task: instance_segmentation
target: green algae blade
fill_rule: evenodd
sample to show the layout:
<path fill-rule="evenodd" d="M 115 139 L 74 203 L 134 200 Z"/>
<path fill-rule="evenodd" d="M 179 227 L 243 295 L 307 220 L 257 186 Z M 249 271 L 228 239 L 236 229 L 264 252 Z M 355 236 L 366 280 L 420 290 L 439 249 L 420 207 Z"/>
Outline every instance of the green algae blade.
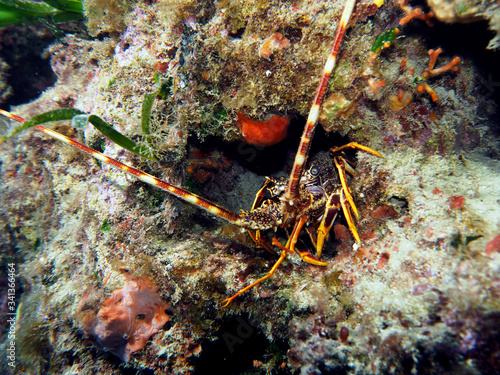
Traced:
<path fill-rule="evenodd" d="M 44 0 L 45 2 L 53 7 L 62 11 L 68 12 L 83 13 L 83 5 L 82 1 L 78 0 Z"/>
<path fill-rule="evenodd" d="M 0 138 L 0 143 L 25 130 L 35 126 L 50 122 L 68 120 L 75 120 L 74 123 L 79 127 L 83 127 L 85 120 L 87 120 L 106 137 L 118 145 L 142 157 L 152 160 L 157 160 L 150 149 L 147 147 L 141 146 L 114 129 L 112 125 L 103 120 L 99 117 L 95 115 L 89 115 L 82 111 L 72 108 L 65 108 L 50 111 L 37 115 L 25 121 L 18 127 L 13 130 L 11 134 L 4 136 Z"/>
<path fill-rule="evenodd" d="M 43 2 L 16 0 L 0 0 L 0 26 L 4 26 L 13 24 L 51 21 L 57 24 L 77 20 L 84 17 L 83 10 L 83 5 L 80 0 L 51 0 Z"/>
<path fill-rule="evenodd" d="M 83 13 L 73 12 L 66 12 L 60 11 L 62 12 L 57 12 L 50 18 L 52 22 L 56 24 L 68 22 L 75 21 L 82 19 L 84 17 Z"/>
<path fill-rule="evenodd" d="M 13 11 L 30 18 L 33 17 L 45 17 L 49 16 L 57 10 L 48 4 L 40 2 L 27 1 L 17 0 L 0 0 L 0 10 Z"/>
<path fill-rule="evenodd" d="M 77 109 L 69 108 L 65 108 L 46 112 L 35 116 L 23 122 L 19 127 L 15 128 L 11 134 L 4 136 L 0 138 L 0 143 L 1 143 L 27 129 L 34 127 L 34 126 L 54 121 L 71 120 L 74 116 L 83 114 L 85 113 Z"/>
<path fill-rule="evenodd" d="M 150 134 L 150 126 L 149 128 L 150 121 L 150 117 L 152 108 L 156 95 L 156 94 L 149 93 L 145 94 L 141 112 L 141 122 L 142 130 L 143 134 L 147 135 Z"/>
<path fill-rule="evenodd" d="M 0 27 L 3 26 L 20 23 L 24 20 L 22 15 L 18 12 L 14 11 L 6 10 L 0 8 Z"/>
<path fill-rule="evenodd" d="M 110 124 L 95 115 L 89 115 L 88 121 L 106 137 L 118 145 L 138 155 L 147 159 L 153 160 L 157 160 L 157 159 L 148 147 L 138 145 L 133 141 L 114 129 Z"/>

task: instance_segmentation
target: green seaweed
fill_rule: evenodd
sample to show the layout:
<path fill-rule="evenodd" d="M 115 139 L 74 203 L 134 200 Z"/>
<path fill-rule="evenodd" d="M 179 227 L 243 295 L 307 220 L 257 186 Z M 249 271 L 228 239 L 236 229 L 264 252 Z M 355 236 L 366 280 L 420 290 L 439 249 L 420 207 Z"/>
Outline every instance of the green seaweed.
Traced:
<path fill-rule="evenodd" d="M 41 2 L 17 0 L 0 0 L 0 26 L 4 26 L 14 24 L 24 24 L 36 22 L 47 22 L 55 24 L 78 20 L 84 18 L 83 9 L 83 5 L 81 0 L 45 0 L 45 2 Z"/>
<path fill-rule="evenodd" d="M 90 142 L 89 141 L 89 146 L 93 149 L 99 152 L 104 152 L 105 148 L 105 140 L 103 137 L 97 136 Z"/>
<path fill-rule="evenodd" d="M 36 251 L 38 250 L 41 245 L 42 241 L 41 242 L 41 238 L 36 238 L 34 243 L 33 246 L 33 250 Z"/>
<path fill-rule="evenodd" d="M 454 234 L 451 239 L 450 244 L 455 250 L 458 250 L 459 247 L 462 243 L 462 238 L 460 233 L 459 232 L 455 234 Z"/>
<path fill-rule="evenodd" d="M 142 104 L 141 115 L 141 125 L 143 134 L 148 135 L 150 134 L 150 118 L 153 104 L 156 97 L 159 97 L 165 100 L 169 97 L 171 92 L 171 88 L 173 83 L 172 77 L 167 77 L 166 79 L 162 79 L 156 71 L 153 76 L 154 81 L 158 86 L 158 90 L 154 93 L 146 93 Z"/>
<path fill-rule="evenodd" d="M 158 160 L 152 153 L 149 147 L 141 146 L 137 144 L 133 141 L 114 129 L 110 124 L 103 120 L 99 117 L 95 115 L 89 115 L 88 121 L 95 127 L 106 137 L 118 145 L 142 157 L 152 160 Z"/>
<path fill-rule="evenodd" d="M 66 108 L 53 111 L 50 111 L 34 116 L 28 120 L 24 121 L 21 126 L 15 128 L 11 134 L 0 137 L 0 143 L 18 134 L 23 131 L 33 127 L 37 125 L 49 122 L 67 120 L 71 120 L 75 116 L 80 115 L 85 113 L 76 109 L 70 108 Z"/>
<path fill-rule="evenodd" d="M 228 113 L 226 109 L 224 108 L 218 110 L 214 113 L 214 117 L 215 121 L 220 122 L 226 121 L 226 120 L 228 117 Z"/>
<path fill-rule="evenodd" d="M 102 223 L 100 229 L 102 232 L 106 232 L 110 230 L 111 226 L 108 220 L 106 218 Z"/>
<path fill-rule="evenodd" d="M 108 84 L 108 88 L 109 88 L 114 85 L 117 81 L 118 80 L 117 77 L 115 77 L 111 79 Z"/>
<path fill-rule="evenodd" d="M 483 237 L 482 235 L 473 235 L 465 236 L 464 240 L 460 232 L 459 232 L 455 234 L 454 234 L 451 239 L 450 244 L 455 250 L 458 250 L 460 246 L 461 247 L 467 246 L 469 243 Z"/>
<path fill-rule="evenodd" d="M 396 37 L 400 31 L 396 28 L 392 28 L 378 35 L 375 41 L 372 46 L 371 51 L 371 52 L 375 53 L 379 53 L 385 46 L 386 42 L 387 43 L 391 44 Z"/>
<path fill-rule="evenodd" d="M 165 81 L 160 83 L 160 86 L 158 90 L 157 95 L 158 96 L 165 100 L 170 96 L 171 89 L 173 84 L 173 80 L 172 77 L 168 77 L 164 80 Z"/>
<path fill-rule="evenodd" d="M 149 128 L 150 121 L 150 117 L 152 108 L 156 94 L 152 93 L 146 93 L 144 97 L 144 100 L 142 105 L 141 116 L 141 125 L 143 134 L 149 135 L 150 133 L 150 126 Z"/>
<path fill-rule="evenodd" d="M 68 12 L 74 12 L 83 13 L 84 9 L 83 8 L 83 2 L 80 0 L 44 0 L 44 2 L 60 10 Z"/>
<path fill-rule="evenodd" d="M 99 117 L 95 115 L 89 115 L 77 109 L 71 108 L 64 108 L 43 113 L 35 116 L 25 121 L 10 134 L 0 138 L 0 143 L 22 131 L 41 124 L 54 121 L 71 120 L 78 115 L 78 121 L 81 125 L 84 119 L 85 121 L 85 115 L 87 120 L 106 137 L 118 145 L 142 157 L 152 160 L 157 160 L 148 147 L 138 145 L 133 141 L 114 129 L 112 125 L 103 120 Z"/>
<path fill-rule="evenodd" d="M 105 138 L 100 136 L 98 136 L 94 138 L 89 142 L 89 146 L 93 149 L 99 152 L 103 153 L 105 149 Z M 94 160 L 99 167 L 100 168 L 102 168 L 102 162 L 99 160 L 94 158 Z"/>

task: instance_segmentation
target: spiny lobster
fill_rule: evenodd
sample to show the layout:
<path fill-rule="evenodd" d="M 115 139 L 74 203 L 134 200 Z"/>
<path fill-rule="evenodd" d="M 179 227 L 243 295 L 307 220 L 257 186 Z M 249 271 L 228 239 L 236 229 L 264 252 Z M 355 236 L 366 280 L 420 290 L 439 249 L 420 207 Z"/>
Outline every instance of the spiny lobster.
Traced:
<path fill-rule="evenodd" d="M 304 262 L 325 267 L 328 263 L 319 260 L 324 243 L 338 214 L 341 210 L 356 241 L 361 242 L 352 216 L 359 216 L 347 183 L 346 174 L 354 175 L 354 163 L 349 160 L 344 153 L 346 148 L 357 149 L 381 157 L 381 153 L 354 142 L 330 150 L 330 156 L 321 153 L 310 163 L 307 171 L 305 166 L 327 84 L 335 66 L 339 49 L 354 7 L 357 0 L 346 0 L 342 16 L 309 113 L 289 179 L 267 178 L 257 195 L 250 211 L 243 211 L 239 214 L 235 213 L 181 188 L 113 159 L 57 132 L 40 125 L 36 125 L 37 129 L 54 138 L 80 149 L 102 162 L 110 164 L 132 175 L 146 183 L 167 191 L 171 194 L 249 231 L 250 235 L 257 245 L 272 251 L 260 234 L 261 230 L 276 229 L 280 227 L 293 228 L 284 247 L 274 236 L 272 244 L 281 249 L 281 255 L 269 272 L 224 301 L 222 307 L 225 307 L 238 296 L 272 276 L 287 255 L 297 252 Z M 296 244 L 303 228 L 307 231 L 316 249 L 317 257 L 309 252 L 296 249 Z M 26 120 L 1 109 L 3 115 L 20 122 Z"/>

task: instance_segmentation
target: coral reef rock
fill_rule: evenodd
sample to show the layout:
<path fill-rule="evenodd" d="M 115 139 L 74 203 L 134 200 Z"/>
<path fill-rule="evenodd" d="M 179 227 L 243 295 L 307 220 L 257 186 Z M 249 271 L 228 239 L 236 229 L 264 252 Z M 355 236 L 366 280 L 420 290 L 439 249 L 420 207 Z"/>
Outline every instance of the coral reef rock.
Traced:
<path fill-rule="evenodd" d="M 267 274 L 279 258 L 280 248 L 270 245 L 274 237 L 284 245 L 293 228 L 260 231 L 270 249 L 258 247 L 247 231 L 175 197 L 30 127 L 0 145 L 0 374 L 22 374 L 223 374 L 499 374 L 500 362 L 500 161 L 498 53 L 485 49 L 491 37 L 485 22 L 472 25 L 444 24 L 413 2 L 358 0 L 339 51 L 337 65 L 328 84 L 308 160 L 330 158 L 329 149 L 354 141 L 382 153 L 383 158 L 349 149 L 344 151 L 354 174 L 347 181 L 360 216 L 354 219 L 362 243 L 357 244 L 340 211 L 324 244 L 320 266 L 303 262 L 298 254 L 289 254 L 272 276 L 222 308 L 223 301 Z M 69 121 L 46 125 L 111 157 L 194 193 L 237 213 L 283 192 L 261 188 L 267 177 L 276 181 L 289 177 L 301 136 L 342 12 L 343 0 L 156 0 L 118 1 L 86 0 L 87 28 L 58 37 L 43 54 L 58 79 L 48 87 L 42 85 L 37 99 L 4 109 L 24 118 L 68 106 L 101 117 L 127 138 L 152 150 L 157 160 L 147 160 L 121 148 L 86 123 L 74 128 Z M 0 35 L 4 49 L 0 51 L 0 95 L 19 92 L 16 82 L 4 79 L 25 74 L 23 82 L 40 82 L 4 56 L 35 46 L 34 37 L 18 38 L 19 33 L 6 28 Z M 296 248 L 314 253 L 315 234 L 302 230 Z M 11 366 L 5 355 L 11 346 L 10 329 L 15 329 L 16 362 Z M 0 117 L 1 138 L 20 124 Z M 7 323 L 12 291 L 17 324 Z M 15 287 L 9 287 L 8 264 L 15 268 Z M 487 1 L 488 19 L 496 20 L 495 5 Z M 484 33 L 470 33 L 469 27 L 482 27 Z"/>

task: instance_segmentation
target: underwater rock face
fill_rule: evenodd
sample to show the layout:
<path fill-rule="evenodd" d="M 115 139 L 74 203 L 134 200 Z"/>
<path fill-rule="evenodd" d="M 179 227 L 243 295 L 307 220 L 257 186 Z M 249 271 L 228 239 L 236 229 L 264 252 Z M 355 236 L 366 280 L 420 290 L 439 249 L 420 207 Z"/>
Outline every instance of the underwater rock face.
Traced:
<path fill-rule="evenodd" d="M 500 5 L 494 0 L 483 1 L 471 0 L 452 1 L 446 0 L 428 0 L 428 4 L 437 19 L 447 23 L 453 23 L 457 22 L 464 23 L 476 22 L 481 19 L 488 20 L 490 29 L 496 33 L 494 37 L 489 43 L 488 48 L 493 49 L 498 49 L 500 46 Z"/>
<path fill-rule="evenodd" d="M 149 280 L 145 278 L 132 278 L 128 273 L 123 288 L 113 291 L 110 297 L 103 302 L 96 314 L 85 314 L 82 319 L 83 327 L 86 333 L 93 338 L 98 346 L 120 357 L 123 361 L 128 362 L 131 354 L 139 350 L 143 349 L 150 337 L 161 329 L 170 318 L 165 312 L 166 307 L 156 290 L 156 286 Z"/>
<path fill-rule="evenodd" d="M 34 374 L 88 373 L 203 374 L 215 369 L 220 373 L 332 373 L 387 374 L 393 373 L 490 374 L 500 369 L 500 245 L 498 99 L 497 71 L 480 70 L 481 59 L 462 50 L 431 43 L 424 37 L 433 31 L 426 18 L 410 18 L 393 2 L 359 1 L 341 47 L 309 158 L 338 144 L 355 141 L 381 152 L 384 160 L 358 152 L 354 176 L 348 182 L 359 211 L 358 229 L 362 244 L 356 244 L 342 215 L 336 219 L 320 258 L 329 265 L 322 267 L 304 263 L 297 254 L 290 254 L 272 277 L 240 296 L 226 308 L 220 309 L 221 302 L 268 272 L 279 257 L 279 248 L 259 249 L 247 233 L 175 198 L 30 129 L 0 145 L 0 264 L 16 262 L 17 301 L 16 366 L 13 370 L 0 356 L 0 372 Z M 119 1 L 90 14 L 94 1 L 86 1 L 93 40 L 74 35 L 64 36 L 47 51 L 58 80 L 35 101 L 9 110 L 26 118 L 46 111 L 67 106 L 100 116 L 129 138 L 153 147 L 159 161 L 147 161 L 129 153 L 103 137 L 90 125 L 78 130 L 63 122 L 53 125 L 59 132 L 100 149 L 106 154 L 237 211 L 250 208 L 266 176 L 288 176 L 303 126 L 341 13 L 342 2 L 320 1 L 206 0 L 161 0 L 130 3 Z M 271 128 L 271 135 L 262 136 L 257 125 L 276 112 L 292 119 L 287 130 Z M 242 135 L 237 122 L 239 112 L 255 122 L 256 145 L 239 143 Z M 290 43 L 263 58 L 259 52 L 270 36 L 280 34 Z M 154 95 L 149 134 L 141 132 L 142 104 L 149 93 Z M 285 230 L 261 232 L 270 245 L 273 235 L 283 244 L 289 239 Z M 314 253 L 306 232 L 297 243 Z M 9 344 L 6 334 L 0 337 L 0 350 L 4 353 Z M 279 139 L 288 136 L 275 146 L 261 146 L 268 139 Z M 132 273 L 124 282 L 123 267 Z M 15 125 L 1 121 L 1 130 Z M 399 24 L 403 16 L 411 28 Z M 486 46 L 488 40 L 473 40 Z"/>

